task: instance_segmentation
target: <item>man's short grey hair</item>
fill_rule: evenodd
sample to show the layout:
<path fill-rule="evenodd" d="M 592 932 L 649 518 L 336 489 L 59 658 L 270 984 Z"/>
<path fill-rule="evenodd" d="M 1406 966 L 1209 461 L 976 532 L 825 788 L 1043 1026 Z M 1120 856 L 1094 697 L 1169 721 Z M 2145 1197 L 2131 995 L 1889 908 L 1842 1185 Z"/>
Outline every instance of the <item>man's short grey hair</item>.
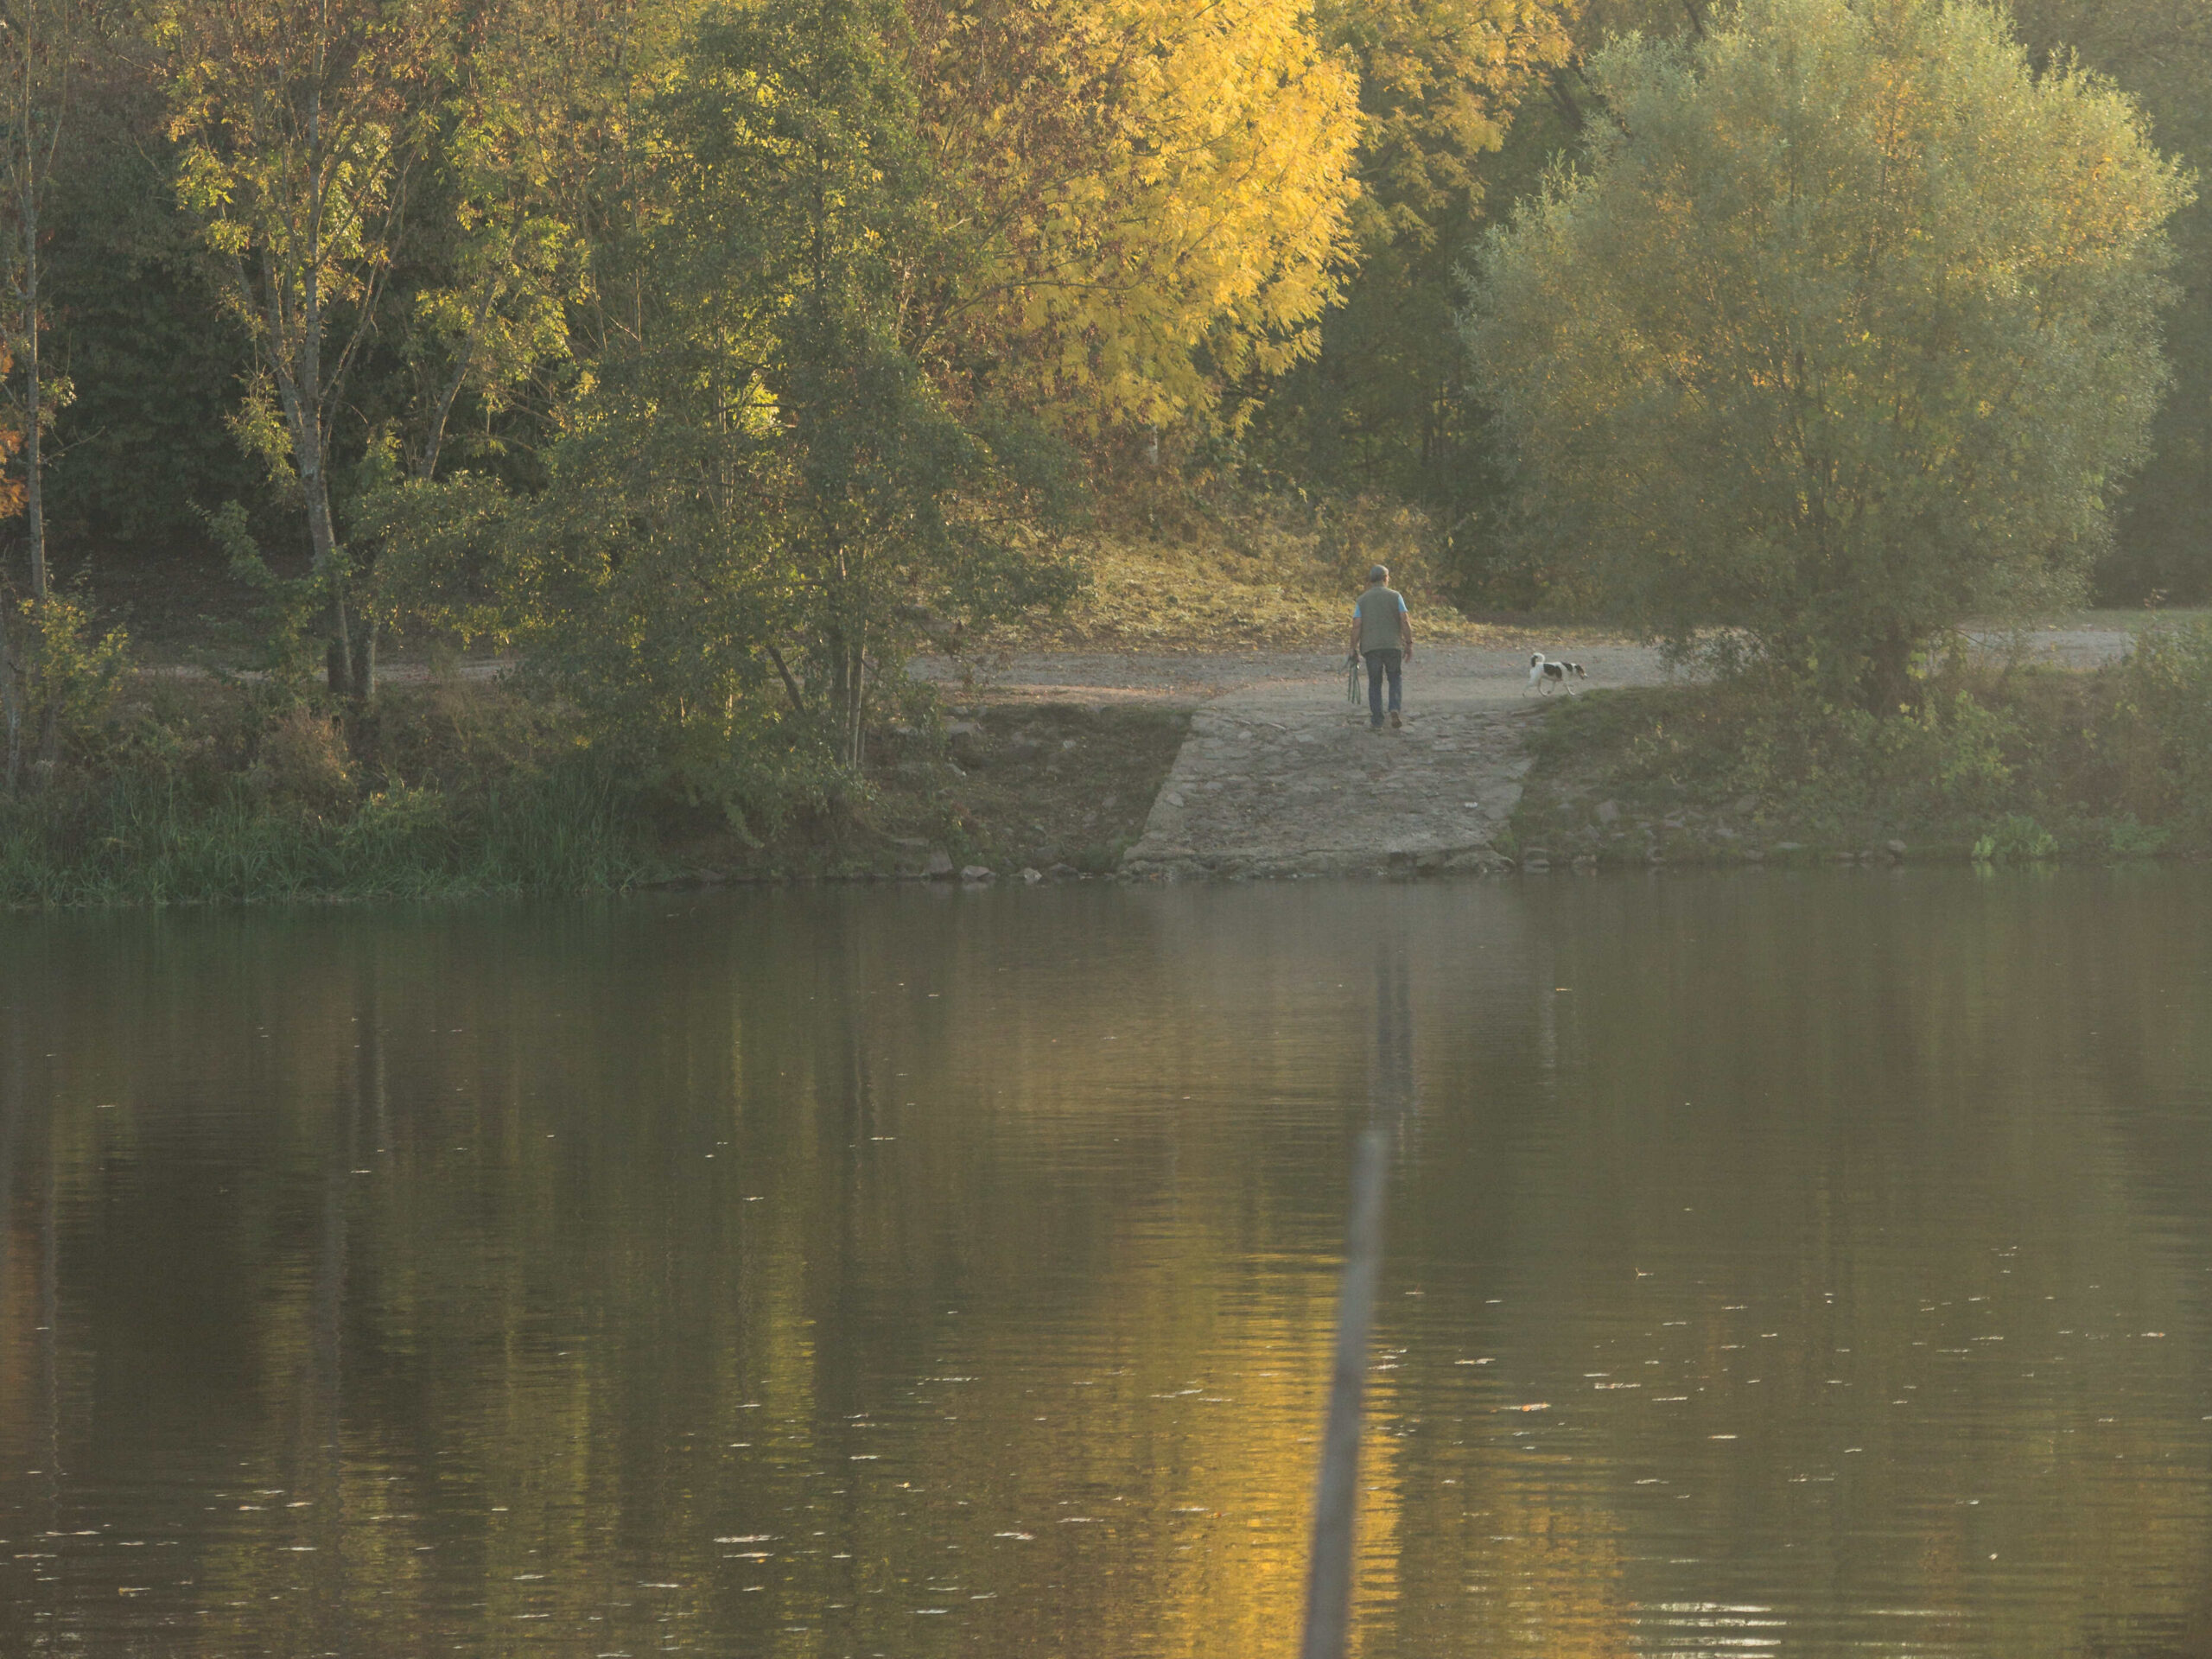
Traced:
<path fill-rule="evenodd" d="M 1368 578 L 1370 583 L 1386 582 L 1389 579 L 1389 574 L 1388 567 L 1377 563 L 1370 568 Z"/>

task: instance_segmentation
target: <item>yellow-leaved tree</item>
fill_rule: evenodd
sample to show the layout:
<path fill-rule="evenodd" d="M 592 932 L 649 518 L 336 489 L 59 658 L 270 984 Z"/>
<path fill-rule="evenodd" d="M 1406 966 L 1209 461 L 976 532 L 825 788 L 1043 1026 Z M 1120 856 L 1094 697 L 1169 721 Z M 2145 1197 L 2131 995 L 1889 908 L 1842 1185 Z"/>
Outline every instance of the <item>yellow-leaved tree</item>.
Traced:
<path fill-rule="evenodd" d="M 977 365 L 1076 432 L 1224 417 L 1223 388 L 1236 375 L 1277 372 L 1314 349 L 1317 326 L 1347 258 L 1359 118 L 1355 76 L 1322 52 L 1306 0 L 990 0 L 972 8 L 913 0 L 906 7 L 925 131 L 945 201 L 971 218 L 985 256 L 943 291 L 940 350 Z"/>

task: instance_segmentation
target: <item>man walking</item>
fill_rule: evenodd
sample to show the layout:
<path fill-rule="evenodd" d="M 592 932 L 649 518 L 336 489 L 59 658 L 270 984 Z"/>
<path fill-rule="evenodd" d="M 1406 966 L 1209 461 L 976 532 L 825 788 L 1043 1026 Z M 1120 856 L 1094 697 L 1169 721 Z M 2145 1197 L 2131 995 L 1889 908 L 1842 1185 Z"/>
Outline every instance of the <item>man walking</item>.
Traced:
<path fill-rule="evenodd" d="M 1402 667 L 1412 660 L 1414 639 L 1404 596 L 1389 587 L 1388 568 L 1378 564 L 1370 569 L 1370 586 L 1356 602 L 1351 632 L 1351 651 L 1364 658 L 1368 671 L 1370 729 L 1381 729 L 1384 717 L 1383 685 L 1387 677 L 1389 720 L 1393 728 L 1402 727 Z"/>

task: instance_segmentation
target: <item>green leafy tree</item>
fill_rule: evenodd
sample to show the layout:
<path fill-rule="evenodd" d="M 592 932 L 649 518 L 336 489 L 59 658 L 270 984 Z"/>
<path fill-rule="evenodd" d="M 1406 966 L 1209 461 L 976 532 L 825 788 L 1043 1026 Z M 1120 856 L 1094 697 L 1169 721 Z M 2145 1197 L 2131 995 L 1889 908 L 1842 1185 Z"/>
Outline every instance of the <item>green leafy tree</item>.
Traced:
<path fill-rule="evenodd" d="M 842 766 L 862 765 L 866 715 L 878 681 L 900 671 L 911 609 L 1025 598 L 1022 564 L 991 531 L 994 499 L 1037 449 L 925 375 L 900 324 L 916 289 L 954 288 L 981 250 L 944 226 L 950 204 L 937 198 L 900 40 L 900 14 L 846 0 L 797 0 L 735 13 L 709 26 L 669 105 L 669 128 L 690 159 L 671 238 L 676 261 L 716 312 L 737 296 L 744 319 L 767 322 L 753 393 L 781 435 L 764 474 L 779 550 L 787 568 L 804 674 L 785 681 L 795 708 L 819 718 Z"/>
<path fill-rule="evenodd" d="M 46 482 L 49 538 L 99 559 L 183 570 L 208 556 L 202 511 L 228 499 L 250 503 L 265 541 L 284 536 L 299 514 L 275 501 L 263 469 L 240 449 L 226 424 L 236 407 L 239 376 L 251 368 L 251 342 L 219 300 L 200 237 L 177 205 L 164 87 L 145 68 L 144 41 L 120 27 L 93 55 L 76 86 L 78 111 L 41 223 L 47 236 L 42 288 L 62 301 L 46 312 L 53 364 L 67 370 L 73 397 L 54 416 Z"/>
<path fill-rule="evenodd" d="M 491 0 L 479 10 L 435 116 L 437 130 L 410 229 L 412 273 L 401 337 L 408 384 L 399 448 L 404 472 L 419 480 L 436 478 L 454 413 L 464 393 L 474 393 L 488 423 L 505 414 L 540 371 L 570 357 L 569 314 L 588 298 L 590 149 L 604 139 L 610 104 L 611 15 L 597 3 L 550 3 L 548 0 Z"/>
<path fill-rule="evenodd" d="M 335 505 L 346 541 L 359 613 L 373 629 L 394 633 L 426 619 L 474 632 L 486 621 L 481 594 L 452 588 L 457 531 L 479 523 L 486 476 L 442 474 L 456 416 L 467 399 L 477 418 L 464 463 L 497 474 L 531 472 L 543 439 L 549 391 L 575 372 L 575 326 L 593 307 L 591 230 L 615 173 L 599 164 L 613 111 L 625 95 L 648 87 L 654 60 L 632 57 L 622 73 L 609 25 L 636 22 L 590 0 L 486 0 L 448 62 L 395 259 L 383 350 L 365 366 L 378 384 L 366 443 Z"/>
<path fill-rule="evenodd" d="M 1569 60 L 1571 6 L 1558 0 L 1325 0 L 1315 20 L 1325 39 L 1357 73 L 1363 131 L 1354 168 L 1360 188 L 1350 217 L 1358 260 L 1322 323 L 1319 354 L 1291 369 L 1278 386 L 1254 388 L 1265 404 L 1256 448 L 1281 470 L 1319 487 L 1389 492 L 1420 500 L 1452 519 L 1469 432 L 1462 395 L 1465 365 L 1451 333 L 1460 297 L 1459 271 L 1478 237 L 1485 194 L 1482 161 L 1501 146 L 1520 101 Z"/>
<path fill-rule="evenodd" d="M 657 158 L 634 244 L 603 257 L 639 301 L 631 332 L 596 356 L 547 456 L 549 486 L 535 499 L 507 511 L 458 480 L 417 539 L 428 547 L 456 516 L 503 527 L 484 588 L 516 597 L 510 629 L 613 739 L 642 747 L 667 781 L 756 817 L 798 791 L 832 791 L 864 765 L 868 721 L 902 681 L 904 653 L 929 620 L 1030 604 L 1066 591 L 1065 569 L 1015 530 L 1049 495 L 1056 445 L 924 371 L 911 332 L 979 256 L 933 190 L 894 10 L 854 0 L 770 0 L 709 16 L 691 40 L 640 137 Z M 465 562 L 469 538 L 461 534 L 443 569 Z"/>
<path fill-rule="evenodd" d="M 34 614 L 43 612 L 51 601 L 45 472 L 46 438 L 54 415 L 69 399 L 68 380 L 51 374 L 46 354 L 47 217 L 64 138 L 74 118 L 76 83 L 82 61 L 101 21 L 93 0 L 7 0 L 0 8 L 0 221 L 6 226 L 0 253 L 10 301 L 6 328 L 16 370 L 5 382 L 22 442 L 22 510 Z M 50 764 L 55 758 L 60 699 L 46 695 L 39 738 L 40 759 Z M 40 638 L 49 632 L 45 617 L 36 616 Z M 35 659 L 28 666 L 34 676 L 46 671 Z"/>
<path fill-rule="evenodd" d="M 16 607 L 0 589 L 0 725 L 4 725 L 4 770 L 0 779 L 10 791 L 16 786 L 19 778 L 26 704 L 25 670 L 12 639 Z M 0 474 L 0 520 L 21 510 L 23 494 L 22 485 Z M 0 461 L 10 458 L 21 445 L 21 434 L 11 420 L 0 414 Z M 10 366 L 4 344 L 0 342 L 0 373 Z"/>
<path fill-rule="evenodd" d="M 289 479 L 303 507 L 313 570 L 327 607 L 328 684 L 336 694 L 365 701 L 376 689 L 376 628 L 360 616 L 333 509 L 334 475 L 348 384 L 373 335 L 407 212 L 409 182 L 432 139 L 431 112 L 446 85 L 448 12 L 427 0 L 171 0 L 159 23 L 172 105 L 170 131 L 181 153 L 180 198 L 216 260 L 228 305 L 255 345 L 260 373 L 239 423 L 240 435 Z"/>
<path fill-rule="evenodd" d="M 2174 387 L 2152 426 L 2152 451 L 2140 472 L 2129 480 L 2116 505 L 2114 544 L 2094 574 L 2097 589 L 2108 602 L 2133 603 L 2162 594 L 2173 601 L 2212 598 L 2212 198 L 2202 196 L 2177 214 L 2171 230 L 2178 257 L 2172 274 L 2182 293 L 2166 318 L 2166 350 L 2174 369 Z M 2024 42 L 2040 60 L 2061 60 L 2077 52 L 2083 65 L 2107 75 L 2141 102 L 2158 141 L 2200 171 L 2212 165 L 2212 8 L 2197 0 L 2016 0 L 2013 8 Z"/>
<path fill-rule="evenodd" d="M 9 383 L 10 395 L 17 404 L 23 437 L 24 517 L 34 602 L 44 602 L 49 590 L 44 496 L 43 440 L 55 406 L 67 399 L 67 383 L 54 384 L 44 362 L 44 223 L 63 138 L 73 113 L 75 80 L 97 19 L 85 0 L 8 0 L 0 8 L 0 201 L 7 232 L 0 254 L 11 304 L 8 327 L 17 372 Z"/>
<path fill-rule="evenodd" d="M 1486 244 L 1467 337 L 1520 493 L 1520 533 L 1554 543 L 1569 582 L 1685 648 L 1707 631 L 1878 710 L 1912 700 L 1914 657 L 1943 627 L 2072 594 L 2107 537 L 2107 508 L 2120 480 L 2141 459 L 2165 376 L 2157 328 L 2167 252 L 2160 229 L 2190 194 L 2181 170 L 2153 149 L 2134 104 L 2106 84 L 2061 64 L 2037 78 L 2001 15 L 1980 5 L 1921 0 L 1749 0 L 1685 44 L 1620 40 L 1592 60 L 1607 118 L 1590 123 L 1586 163 L 1561 172 Z"/>

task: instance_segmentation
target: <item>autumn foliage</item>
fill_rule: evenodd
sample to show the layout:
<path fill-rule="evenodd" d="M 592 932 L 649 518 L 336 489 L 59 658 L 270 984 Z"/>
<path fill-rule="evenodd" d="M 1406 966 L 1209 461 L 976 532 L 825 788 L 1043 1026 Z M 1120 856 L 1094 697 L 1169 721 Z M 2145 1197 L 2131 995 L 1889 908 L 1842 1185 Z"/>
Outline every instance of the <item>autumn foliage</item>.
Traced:
<path fill-rule="evenodd" d="M 2105 539 L 2116 482 L 2141 463 L 2167 378 L 2158 327 L 2171 256 L 2164 226 L 2192 195 L 2188 177 L 2155 147 L 2133 102 L 2065 63 L 2037 74 L 1998 13 L 1954 0 L 1749 0 L 1693 47 L 1618 41 L 1593 66 L 1613 118 L 1488 241 L 1469 334 L 1482 389 L 1518 467 L 1522 532 L 1553 549 L 1561 582 L 1684 646 L 1721 645 L 1884 714 L 1914 698 L 1913 661 L 1939 632 L 1975 617 L 2025 613 L 2075 596 Z"/>
<path fill-rule="evenodd" d="M 1317 526 L 1391 521 L 1468 603 L 1596 603 L 1680 639 L 1717 623 L 1890 699 L 1931 618 L 2074 591 L 2119 537 L 2146 588 L 2202 588 L 2205 315 L 2161 284 L 2203 296 L 2207 217 L 2158 148 L 2205 154 L 2212 41 L 2197 0 L 2018 0 L 2018 22 L 1970 0 L 26 0 L 4 59 L 13 373 L 27 440 L 4 487 L 27 486 L 23 563 L 42 569 L 40 485 L 51 482 L 59 543 L 137 544 L 245 581 L 263 602 L 252 668 L 359 716 L 373 706 L 385 643 L 431 628 L 513 650 L 651 778 L 728 807 L 850 787 L 906 690 L 906 652 L 1066 599 L 1083 578 L 1067 532 L 1103 500 L 1105 523 L 1165 523 L 1169 497 L 1230 482 Z M 2066 55 L 2077 39 L 2130 83 L 2120 92 Z M 2162 278 L 2158 226 L 2171 217 L 2182 256 Z"/>
<path fill-rule="evenodd" d="M 959 325 L 995 340 L 1012 377 L 1077 429 L 1211 416 L 1225 380 L 1249 371 L 1274 374 L 1315 347 L 1316 327 L 1345 269 L 1358 125 L 1357 79 L 1325 54 L 1299 0 L 996 1 L 959 11 L 930 0 L 909 7 L 913 74 L 938 187 L 985 235 L 988 251 L 953 298 Z"/>

